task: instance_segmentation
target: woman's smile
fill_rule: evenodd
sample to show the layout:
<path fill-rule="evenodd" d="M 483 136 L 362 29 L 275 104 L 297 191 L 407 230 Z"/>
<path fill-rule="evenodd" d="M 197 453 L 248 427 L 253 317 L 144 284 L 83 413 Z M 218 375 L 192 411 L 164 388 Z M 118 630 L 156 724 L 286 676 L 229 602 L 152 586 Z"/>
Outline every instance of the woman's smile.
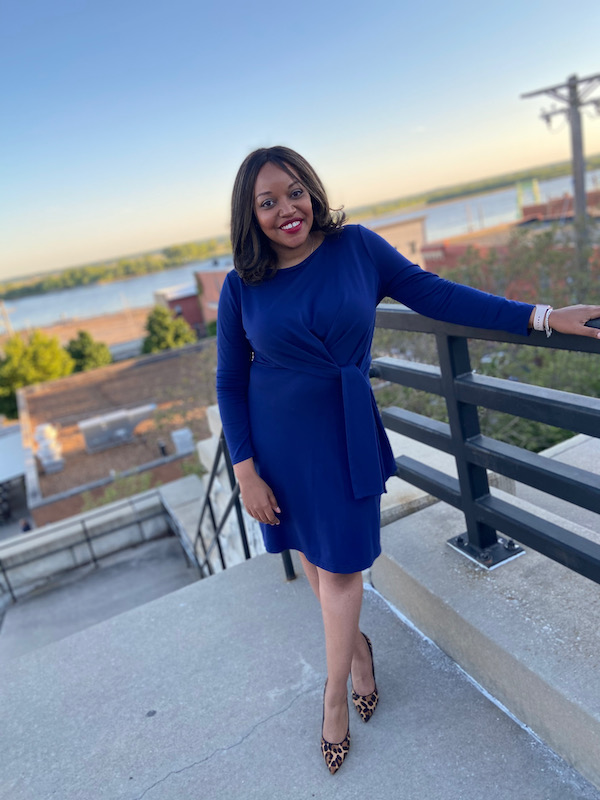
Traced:
<path fill-rule="evenodd" d="M 288 232 L 293 233 L 299 232 L 298 231 L 302 225 L 302 220 L 298 219 L 295 219 L 286 224 L 281 226 L 281 230 Z"/>

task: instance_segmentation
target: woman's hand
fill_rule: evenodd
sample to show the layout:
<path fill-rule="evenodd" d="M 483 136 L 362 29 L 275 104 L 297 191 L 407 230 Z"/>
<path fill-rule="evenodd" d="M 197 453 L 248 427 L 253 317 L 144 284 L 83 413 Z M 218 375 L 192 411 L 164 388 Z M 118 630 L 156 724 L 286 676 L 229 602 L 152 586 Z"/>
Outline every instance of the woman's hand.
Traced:
<path fill-rule="evenodd" d="M 550 314 L 548 322 L 551 328 L 561 333 L 588 336 L 596 338 L 600 338 L 600 329 L 592 327 L 586 327 L 585 324 L 588 320 L 600 317 L 600 306 L 584 305 L 576 305 L 553 310 Z"/>
<path fill-rule="evenodd" d="M 241 497 L 245 507 L 250 516 L 262 523 L 273 525 L 279 525 L 279 520 L 274 512 L 281 513 L 274 495 L 271 489 L 267 484 L 255 471 L 253 459 L 248 459 L 233 466 L 240 488 Z"/>

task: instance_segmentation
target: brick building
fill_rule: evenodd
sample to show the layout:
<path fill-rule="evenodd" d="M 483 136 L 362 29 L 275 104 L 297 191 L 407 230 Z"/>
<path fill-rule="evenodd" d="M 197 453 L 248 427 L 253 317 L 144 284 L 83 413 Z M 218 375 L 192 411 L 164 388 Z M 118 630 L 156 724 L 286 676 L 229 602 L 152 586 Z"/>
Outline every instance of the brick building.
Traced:
<path fill-rule="evenodd" d="M 515 227 L 514 223 L 509 223 L 478 231 L 468 233 L 438 241 L 423 244 L 422 248 L 423 268 L 432 272 L 456 268 L 468 250 L 474 250 L 483 257 L 487 256 L 492 249 L 500 253 L 506 252 L 510 237 Z"/>
<path fill-rule="evenodd" d="M 233 262 L 228 265 L 217 269 L 213 268 L 207 268 L 196 272 L 195 275 L 198 288 L 198 295 L 203 318 L 205 324 L 216 321 L 217 315 L 218 302 L 222 286 L 228 273 L 233 267 Z"/>
<path fill-rule="evenodd" d="M 203 335 L 204 321 L 201 306 L 199 300 L 197 288 L 192 282 L 154 291 L 155 304 L 169 308 L 175 317 L 182 317 L 199 335 Z"/>
<path fill-rule="evenodd" d="M 182 461 L 197 462 L 192 444 L 209 436 L 205 408 L 215 402 L 214 376 L 216 365 L 215 341 L 205 340 L 179 349 L 165 351 L 20 389 L 17 396 L 25 463 L 25 480 L 27 491 L 27 504 L 38 526 L 82 512 L 84 491 L 99 498 L 115 480 L 127 474 L 148 473 L 152 485 L 182 477 Z M 188 429 L 191 435 L 192 449 L 180 447 L 181 431 Z M 95 446 L 92 435 L 99 431 L 105 440 L 103 446 Z"/>

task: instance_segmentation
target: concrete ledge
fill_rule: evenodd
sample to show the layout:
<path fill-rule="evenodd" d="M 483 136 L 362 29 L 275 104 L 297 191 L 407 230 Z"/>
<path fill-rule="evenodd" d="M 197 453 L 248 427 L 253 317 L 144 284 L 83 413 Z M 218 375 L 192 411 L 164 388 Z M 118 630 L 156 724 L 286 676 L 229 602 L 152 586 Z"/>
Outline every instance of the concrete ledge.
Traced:
<path fill-rule="evenodd" d="M 195 544 L 201 508 L 205 495 L 203 482 L 197 475 L 189 475 L 182 479 L 170 483 L 160 487 L 159 492 L 163 506 L 171 518 L 172 523 L 176 528 L 176 533 L 182 545 L 192 562 L 195 562 Z"/>
<path fill-rule="evenodd" d="M 488 573 L 446 545 L 447 539 L 464 531 L 464 515 L 445 504 L 439 503 L 382 529 L 383 554 L 372 567 L 373 586 L 507 708 L 587 778 L 600 788 L 600 586 L 532 551 Z M 597 542 L 599 534 L 544 512 L 545 517 Z M 493 492 L 507 501 L 538 514 L 540 509 L 501 492 Z"/>
<path fill-rule="evenodd" d="M 91 539 L 95 556 L 99 558 L 136 545 L 141 542 L 167 535 L 169 528 L 158 491 L 151 490 L 126 500 L 117 501 L 94 511 L 74 516 L 3 541 L 0 545 L 0 560 L 7 571 L 12 589 L 19 589 L 48 579 L 55 575 L 92 562 L 93 558 L 85 534 L 85 529 Z M 0 587 L 4 592 L 8 591 L 4 577 L 0 575 Z"/>

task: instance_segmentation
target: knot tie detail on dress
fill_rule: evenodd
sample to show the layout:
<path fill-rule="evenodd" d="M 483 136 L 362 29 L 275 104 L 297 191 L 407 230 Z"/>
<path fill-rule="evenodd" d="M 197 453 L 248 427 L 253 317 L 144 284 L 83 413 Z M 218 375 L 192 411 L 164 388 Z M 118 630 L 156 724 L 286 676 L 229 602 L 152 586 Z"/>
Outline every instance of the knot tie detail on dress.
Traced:
<path fill-rule="evenodd" d="M 368 376 L 370 358 L 364 359 L 360 364 L 352 363 L 345 365 L 339 365 L 332 359 L 314 358 L 309 361 L 306 357 L 295 362 L 294 370 L 322 377 L 338 379 L 341 383 L 345 436 L 353 497 L 358 499 L 381 494 L 385 491 L 385 482 L 396 470 L 394 457 L 379 414 Z M 260 354 L 254 353 L 254 360 L 258 365 L 280 369 L 290 369 L 290 367 L 278 364 Z"/>

